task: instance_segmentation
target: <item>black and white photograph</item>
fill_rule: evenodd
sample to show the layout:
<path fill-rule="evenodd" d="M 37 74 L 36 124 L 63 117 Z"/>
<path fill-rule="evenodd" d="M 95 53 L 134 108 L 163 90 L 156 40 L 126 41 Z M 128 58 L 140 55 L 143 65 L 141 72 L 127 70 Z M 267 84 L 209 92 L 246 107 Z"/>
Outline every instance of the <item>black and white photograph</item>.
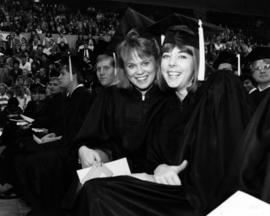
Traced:
<path fill-rule="evenodd" d="M 270 2 L 266 0 L 249 1 L 244 0 L 49 0 L 0 0 L 0 216 L 265 216 L 270 215 Z"/>

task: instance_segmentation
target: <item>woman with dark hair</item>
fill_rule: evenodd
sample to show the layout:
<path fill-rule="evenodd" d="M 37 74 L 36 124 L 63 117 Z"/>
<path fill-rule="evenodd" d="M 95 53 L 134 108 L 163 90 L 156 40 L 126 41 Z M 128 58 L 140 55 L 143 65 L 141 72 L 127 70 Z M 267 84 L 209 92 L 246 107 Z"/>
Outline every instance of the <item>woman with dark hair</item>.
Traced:
<path fill-rule="evenodd" d="M 211 77 L 199 89 L 197 80 L 199 68 L 198 36 L 186 26 L 171 26 L 167 31 L 161 54 L 161 73 L 157 76 L 158 83 L 170 92 L 165 101 L 155 117 L 148 121 L 147 136 L 144 140 L 146 163 L 143 171 L 148 173 L 133 174 L 129 176 L 123 176 L 93 179 L 85 183 L 81 189 L 73 215 L 114 215 L 127 215 L 131 216 L 148 215 L 162 216 L 169 215 L 204 215 L 221 202 L 235 189 L 236 180 L 234 175 L 235 173 L 229 160 L 231 155 L 234 155 L 234 147 L 237 143 L 249 118 L 249 114 L 246 107 L 246 95 L 240 81 L 230 74 L 218 72 Z"/>

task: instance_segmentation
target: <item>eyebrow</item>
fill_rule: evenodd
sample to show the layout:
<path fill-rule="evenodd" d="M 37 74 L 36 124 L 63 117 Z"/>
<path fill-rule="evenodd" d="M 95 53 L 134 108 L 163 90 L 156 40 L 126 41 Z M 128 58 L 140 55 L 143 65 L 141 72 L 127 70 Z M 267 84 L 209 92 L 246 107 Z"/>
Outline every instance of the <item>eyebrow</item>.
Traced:
<path fill-rule="evenodd" d="M 193 52 L 189 49 L 185 49 L 181 50 L 177 53 L 186 53 L 192 56 L 193 56 Z"/>

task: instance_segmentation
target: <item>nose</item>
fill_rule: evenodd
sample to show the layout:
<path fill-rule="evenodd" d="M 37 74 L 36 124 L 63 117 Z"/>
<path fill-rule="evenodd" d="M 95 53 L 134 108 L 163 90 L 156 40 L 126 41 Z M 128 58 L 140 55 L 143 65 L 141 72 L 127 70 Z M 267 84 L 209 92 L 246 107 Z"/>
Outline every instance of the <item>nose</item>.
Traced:
<path fill-rule="evenodd" d="M 169 66 L 173 67 L 174 66 L 176 65 L 176 58 L 174 56 L 170 56 L 169 61 Z"/>
<path fill-rule="evenodd" d="M 99 75 L 102 76 L 106 75 L 105 74 L 104 68 L 103 70 L 102 67 L 99 71 Z"/>
<path fill-rule="evenodd" d="M 136 73 L 139 74 L 143 74 L 144 72 L 143 68 L 140 64 L 137 68 L 137 69 Z"/>

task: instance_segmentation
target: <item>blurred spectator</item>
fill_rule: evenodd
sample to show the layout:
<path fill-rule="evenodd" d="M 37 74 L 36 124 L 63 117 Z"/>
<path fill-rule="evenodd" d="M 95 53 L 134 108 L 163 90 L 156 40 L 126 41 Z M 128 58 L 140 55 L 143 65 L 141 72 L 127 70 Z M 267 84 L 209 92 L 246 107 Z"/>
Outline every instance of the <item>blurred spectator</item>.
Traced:
<path fill-rule="evenodd" d="M 19 104 L 18 106 L 20 107 L 23 112 L 26 107 L 28 103 L 31 99 L 30 96 L 27 96 L 23 87 L 24 86 L 19 85 L 15 85 L 13 88 L 14 93 L 14 97 L 18 100 Z"/>
<path fill-rule="evenodd" d="M 59 93 L 63 90 L 60 86 L 58 77 L 51 77 L 46 88 L 46 95 L 49 97 L 51 97 Z"/>
<path fill-rule="evenodd" d="M 3 111 L 6 106 L 7 106 L 9 98 L 7 94 L 6 95 L 7 89 L 7 85 L 4 83 L 0 83 L 0 111 Z"/>
<path fill-rule="evenodd" d="M 31 64 L 28 60 L 27 62 L 27 56 L 23 55 L 20 60 L 20 64 L 19 67 L 23 72 L 23 74 L 27 74 L 26 75 L 30 73 L 31 73 Z"/>
<path fill-rule="evenodd" d="M 66 45 L 68 44 L 67 38 L 64 36 L 63 32 L 60 32 L 58 37 L 57 39 L 57 43 L 59 46 L 62 42 L 63 43 Z"/>

